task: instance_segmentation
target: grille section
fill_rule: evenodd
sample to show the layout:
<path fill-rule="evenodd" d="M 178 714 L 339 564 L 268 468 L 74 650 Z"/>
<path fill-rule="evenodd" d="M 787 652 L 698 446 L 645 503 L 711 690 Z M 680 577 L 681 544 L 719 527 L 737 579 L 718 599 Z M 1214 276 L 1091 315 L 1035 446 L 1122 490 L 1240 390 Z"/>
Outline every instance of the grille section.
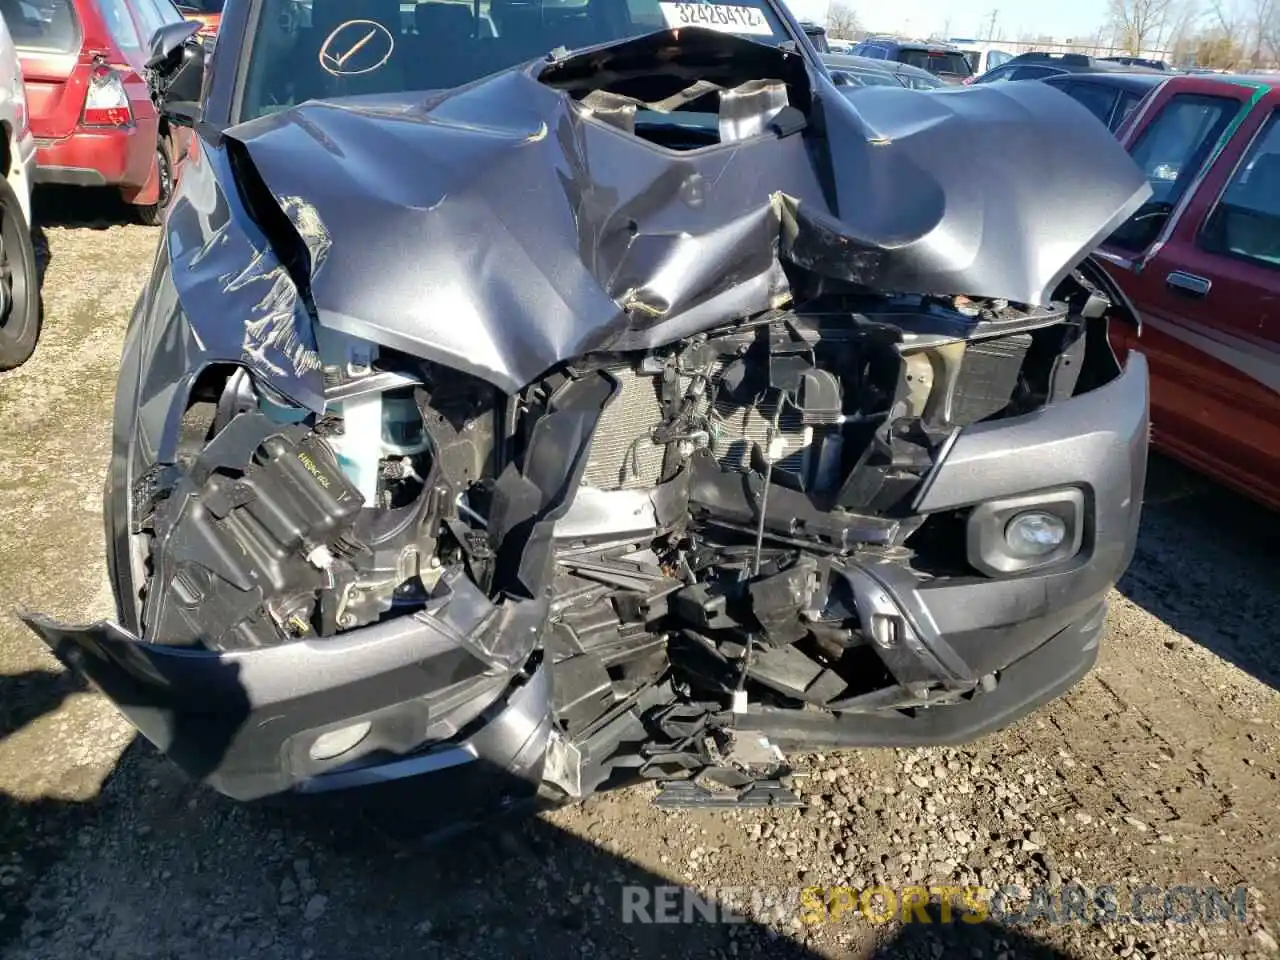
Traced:
<path fill-rule="evenodd" d="M 659 390 L 660 376 L 639 373 L 632 365 L 620 365 L 607 369 L 620 383 L 620 391 L 601 414 L 582 484 L 604 490 L 650 489 L 658 484 L 666 448 L 651 442 L 652 430 L 664 420 Z M 711 414 L 712 452 L 723 468 L 750 471 L 752 445 L 757 442 L 763 449 L 767 442 L 768 431 L 776 411 L 776 399 L 770 398 L 755 406 L 740 406 L 718 399 Z M 807 469 L 813 431 L 803 425 L 799 411 L 785 408 L 779 422 L 779 435 L 785 440 L 784 457 L 775 464 L 775 469 L 798 474 Z M 713 383 L 719 371 L 712 374 Z"/>
<path fill-rule="evenodd" d="M 753 444 L 758 443 L 762 449 L 767 449 L 769 432 L 777 411 L 777 400 L 770 399 L 753 406 L 739 406 L 718 400 L 714 404 L 714 412 L 711 418 L 713 436 L 712 451 L 721 466 L 746 472 L 752 469 L 751 457 Z M 807 464 L 807 454 L 812 441 L 812 429 L 804 426 L 799 411 L 789 405 L 783 411 L 778 423 L 778 436 L 784 440 L 783 458 L 775 462 L 774 469 L 798 474 L 803 472 Z"/>

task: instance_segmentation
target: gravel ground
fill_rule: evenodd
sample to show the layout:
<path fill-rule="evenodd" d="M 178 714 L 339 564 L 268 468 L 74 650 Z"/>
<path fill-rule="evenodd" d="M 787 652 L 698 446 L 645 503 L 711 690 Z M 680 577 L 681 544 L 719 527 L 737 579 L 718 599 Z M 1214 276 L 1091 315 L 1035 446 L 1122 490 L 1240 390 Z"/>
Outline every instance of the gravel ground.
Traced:
<path fill-rule="evenodd" d="M 1115 596 L 1101 665 L 1068 696 L 1000 734 L 960 749 L 877 751 L 795 758 L 808 809 L 764 813 L 666 812 L 653 808 L 646 787 L 619 791 L 576 807 L 515 819 L 430 846 L 416 838 L 435 798 L 432 784 L 413 784 L 390 796 L 236 805 L 187 780 L 140 740 L 107 702 L 74 681 L 15 618 L 0 619 L 0 949 L 5 957 L 255 957 L 299 960 L 354 957 L 807 956 L 1224 958 L 1274 955 L 1280 935 L 1280 696 L 1280 527 L 1275 516 L 1156 460 L 1136 562 Z M 154 252 L 158 230 L 112 224 L 113 211 L 85 216 L 82 196 L 39 197 L 47 256 L 45 335 L 32 362 L 0 380 L 0 599 L 74 620 L 110 614 L 99 510 L 116 366 L 125 324 Z M 1248 886 L 1244 922 L 1088 922 L 879 924 L 850 912 L 832 922 L 806 925 L 794 903 L 757 904 L 750 922 L 646 925 L 622 922 L 623 886 L 683 884 L 700 889 L 939 884 L 1074 890 L 1077 882 L 1091 895 L 1113 884 L 1121 911 L 1143 885 Z"/>

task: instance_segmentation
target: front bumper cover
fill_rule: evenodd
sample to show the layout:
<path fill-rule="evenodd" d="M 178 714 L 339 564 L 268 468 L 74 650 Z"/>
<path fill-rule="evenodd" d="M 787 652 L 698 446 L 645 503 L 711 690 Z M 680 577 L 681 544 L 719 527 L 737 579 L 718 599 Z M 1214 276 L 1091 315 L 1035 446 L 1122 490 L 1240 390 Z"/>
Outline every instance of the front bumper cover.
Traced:
<path fill-rule="evenodd" d="M 23 618 L 63 660 L 97 685 L 153 743 L 190 774 L 233 798 L 248 799 L 293 788 L 316 790 L 362 785 L 437 770 L 480 759 L 530 784 L 537 783 L 552 734 L 552 666 L 536 664 L 537 654 L 519 666 L 486 658 L 467 630 L 422 612 L 319 641 L 302 641 L 272 648 L 222 653 L 147 644 L 112 622 L 72 628 L 35 615 Z M 913 628 L 910 670 L 920 679 L 975 683 L 998 676 L 996 686 L 963 702 L 891 716 L 846 713 L 837 723 L 788 711 L 752 709 L 739 725 L 760 730 L 782 745 L 857 746 L 958 742 L 983 734 L 1059 695 L 1087 672 L 1097 657 L 1107 594 L 1132 559 L 1145 477 L 1148 424 L 1147 361 L 1134 352 L 1121 375 L 1105 386 L 1022 417 L 976 425 L 963 430 L 915 502 L 920 513 L 957 509 L 989 499 L 1072 485 L 1084 491 L 1091 518 L 1082 553 L 1050 570 L 1000 578 L 920 580 L 900 564 L 848 563 L 851 575 L 870 587 Z M 371 730 L 356 748 L 333 760 L 312 760 L 307 749 L 321 734 L 368 720 Z M 531 611 L 509 618 L 510 629 L 528 637 Z"/>
<path fill-rule="evenodd" d="M 435 618 L 419 615 L 384 622 L 322 642 L 307 641 L 254 651 L 224 653 L 143 643 L 114 623 L 100 622 L 84 627 L 65 627 L 39 616 L 23 617 L 65 663 L 80 672 L 110 698 L 141 733 L 191 776 L 238 800 L 253 799 L 304 784 L 312 791 L 366 784 L 484 758 L 493 767 L 536 783 L 551 722 L 549 672 L 545 669 L 526 674 L 492 669 L 457 641 L 457 633 Z M 334 760 L 313 760 L 308 750 L 321 734 L 368 722 L 369 731 L 357 746 Z M 405 759 L 405 755 L 428 741 L 443 744 L 442 750 Z M 351 764 L 353 754 L 366 762 Z"/>

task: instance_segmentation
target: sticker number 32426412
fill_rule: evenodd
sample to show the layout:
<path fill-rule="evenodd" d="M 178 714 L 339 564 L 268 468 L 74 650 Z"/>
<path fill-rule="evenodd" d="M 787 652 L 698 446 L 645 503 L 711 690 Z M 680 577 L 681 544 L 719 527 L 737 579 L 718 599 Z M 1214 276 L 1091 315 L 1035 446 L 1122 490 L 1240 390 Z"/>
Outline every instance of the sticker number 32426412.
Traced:
<path fill-rule="evenodd" d="M 772 36 L 774 32 L 762 11 L 756 7 L 693 2 L 689 3 L 663 2 L 659 4 L 668 27 L 700 27 L 728 33 L 767 36 Z"/>

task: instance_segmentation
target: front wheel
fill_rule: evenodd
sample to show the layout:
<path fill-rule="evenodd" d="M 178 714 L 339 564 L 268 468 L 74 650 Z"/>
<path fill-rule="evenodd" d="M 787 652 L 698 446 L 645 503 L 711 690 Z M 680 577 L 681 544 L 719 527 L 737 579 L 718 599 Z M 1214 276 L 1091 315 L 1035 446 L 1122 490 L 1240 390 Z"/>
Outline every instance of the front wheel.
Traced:
<path fill-rule="evenodd" d="M 157 142 L 156 158 L 158 183 L 158 194 L 156 203 L 135 206 L 135 216 L 141 224 L 149 226 L 159 226 L 163 221 L 165 212 L 173 192 L 172 164 L 165 144 L 165 140 L 162 136 Z"/>
<path fill-rule="evenodd" d="M 20 201 L 7 181 L 0 178 L 0 370 L 12 369 L 24 363 L 34 352 L 42 324 L 36 261 L 31 235 Z"/>

